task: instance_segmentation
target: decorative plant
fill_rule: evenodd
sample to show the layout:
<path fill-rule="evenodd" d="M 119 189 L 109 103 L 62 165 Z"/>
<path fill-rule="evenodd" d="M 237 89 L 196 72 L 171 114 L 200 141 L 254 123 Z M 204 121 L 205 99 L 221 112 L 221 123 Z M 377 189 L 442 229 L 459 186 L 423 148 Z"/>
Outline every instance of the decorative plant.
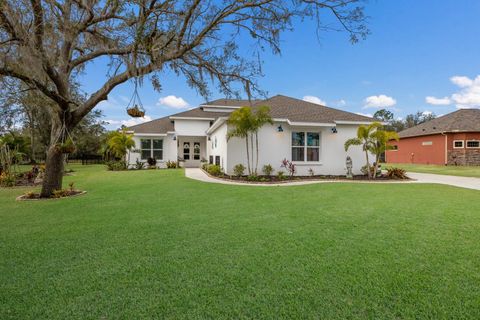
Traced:
<path fill-rule="evenodd" d="M 381 155 L 387 150 L 393 149 L 393 146 L 388 145 L 388 142 L 392 140 L 398 140 L 399 138 L 396 132 L 384 130 L 382 126 L 379 122 L 375 122 L 367 126 L 360 126 L 357 131 L 357 137 L 350 139 L 345 142 L 345 151 L 347 151 L 351 145 L 361 145 L 366 157 L 366 173 L 369 178 L 376 178 L 377 176 L 378 163 Z M 375 165 L 371 167 L 369 160 L 369 152 L 375 156 Z"/>
<path fill-rule="evenodd" d="M 222 174 L 222 170 L 220 166 L 218 165 L 212 164 L 207 166 L 207 172 L 211 175 L 216 176 L 220 176 Z"/>
<path fill-rule="evenodd" d="M 235 165 L 233 169 L 234 173 L 235 176 L 240 177 L 244 175 L 245 170 L 245 166 L 242 164 L 239 164 Z"/>
<path fill-rule="evenodd" d="M 285 159 L 282 161 L 281 167 L 285 168 L 288 171 L 290 178 L 294 178 L 293 177 L 296 172 L 296 168 L 295 164 L 292 161 Z"/>
<path fill-rule="evenodd" d="M 122 171 L 127 169 L 127 165 L 125 161 L 109 161 L 104 164 L 107 166 L 107 170 L 112 171 Z"/>
<path fill-rule="evenodd" d="M 149 168 L 152 169 L 156 168 L 157 160 L 155 158 L 149 157 L 147 160 L 148 165 L 149 163 Z"/>
<path fill-rule="evenodd" d="M 406 176 L 406 172 L 404 169 L 393 167 L 389 168 L 387 168 L 387 177 L 394 179 L 409 179 L 407 175 Z"/>
<path fill-rule="evenodd" d="M 72 192 L 76 191 L 74 189 L 74 182 L 71 182 L 67 185 L 69 185 L 69 190 Z"/>
<path fill-rule="evenodd" d="M 272 166 L 269 164 L 263 166 L 262 171 L 266 176 L 271 176 L 271 174 L 272 174 L 274 170 Z"/>
<path fill-rule="evenodd" d="M 315 176 L 315 172 L 314 172 L 313 168 L 309 168 L 308 171 L 308 172 L 311 177 Z"/>
<path fill-rule="evenodd" d="M 134 167 L 137 170 L 141 170 L 145 167 L 145 163 L 142 161 L 138 159 L 137 159 L 135 164 Z"/>
<path fill-rule="evenodd" d="M 173 169 L 177 168 L 177 162 L 173 161 L 170 161 L 170 160 L 166 162 L 166 167 L 169 169 Z"/>
<path fill-rule="evenodd" d="M 128 151 L 132 150 L 135 146 L 135 143 L 133 139 L 133 135 L 127 134 L 124 130 L 122 131 L 114 131 L 110 132 L 107 138 L 106 147 L 106 152 L 112 155 L 117 158 L 124 160 L 129 164 L 129 158 L 125 158 L 127 154 L 129 155 Z"/>
<path fill-rule="evenodd" d="M 277 176 L 279 180 L 283 180 L 287 177 L 285 177 L 285 172 L 283 171 L 278 171 L 277 174 Z"/>

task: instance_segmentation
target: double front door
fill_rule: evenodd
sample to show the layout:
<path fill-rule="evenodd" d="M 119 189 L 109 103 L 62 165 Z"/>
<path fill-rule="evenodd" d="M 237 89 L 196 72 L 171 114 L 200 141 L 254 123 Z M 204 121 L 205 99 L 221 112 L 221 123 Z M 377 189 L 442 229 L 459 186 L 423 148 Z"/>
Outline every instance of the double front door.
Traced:
<path fill-rule="evenodd" d="M 197 167 L 200 165 L 201 155 L 201 144 L 200 142 L 190 141 L 185 141 L 183 142 L 182 143 L 183 159 L 185 162 L 185 167 Z"/>

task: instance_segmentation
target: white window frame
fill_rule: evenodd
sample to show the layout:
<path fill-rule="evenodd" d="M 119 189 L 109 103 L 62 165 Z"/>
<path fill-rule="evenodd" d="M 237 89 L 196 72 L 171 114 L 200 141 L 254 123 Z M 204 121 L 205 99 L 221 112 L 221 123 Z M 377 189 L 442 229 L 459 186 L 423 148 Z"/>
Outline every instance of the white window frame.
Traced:
<path fill-rule="evenodd" d="M 463 149 L 465 147 L 465 143 L 464 140 L 453 140 L 453 148 L 456 149 Z M 462 146 L 461 147 L 457 147 L 456 144 L 457 142 L 461 142 L 462 144 Z"/>
<path fill-rule="evenodd" d="M 158 161 L 163 161 L 164 155 L 164 147 L 163 149 L 164 143 L 164 139 L 152 138 L 140 138 L 140 160 L 142 161 L 146 161 L 149 159 L 143 159 L 142 156 L 142 152 L 145 150 L 150 150 L 150 157 L 154 159 L 153 155 L 154 151 L 162 151 L 162 158 L 160 159 L 155 159 Z M 153 140 L 161 140 L 162 142 L 162 148 L 160 149 L 154 149 L 153 146 Z M 150 148 L 148 149 L 143 149 L 142 146 L 142 140 L 149 140 L 150 142 Z"/>
<path fill-rule="evenodd" d="M 293 156 L 292 158 L 292 162 L 296 164 L 320 164 L 321 162 L 321 148 L 322 134 L 320 131 L 302 130 L 297 130 L 299 131 L 292 130 L 290 136 L 290 155 L 292 156 L 293 147 L 294 148 L 303 148 L 304 150 L 304 159 L 303 161 L 297 160 L 293 160 Z M 307 158 L 307 149 L 310 148 L 318 148 L 319 159 L 316 161 L 308 161 Z M 304 145 L 302 146 L 293 146 L 293 136 L 292 138 L 293 133 L 303 133 L 304 135 Z M 315 133 L 319 135 L 319 145 L 317 146 L 308 146 L 308 141 L 307 137 L 308 133 Z"/>
<path fill-rule="evenodd" d="M 466 140 L 465 147 L 468 149 L 479 149 L 480 147 L 480 141 L 478 140 Z M 470 147 L 468 146 L 468 142 L 478 142 L 479 144 L 479 146 L 477 147 Z"/>

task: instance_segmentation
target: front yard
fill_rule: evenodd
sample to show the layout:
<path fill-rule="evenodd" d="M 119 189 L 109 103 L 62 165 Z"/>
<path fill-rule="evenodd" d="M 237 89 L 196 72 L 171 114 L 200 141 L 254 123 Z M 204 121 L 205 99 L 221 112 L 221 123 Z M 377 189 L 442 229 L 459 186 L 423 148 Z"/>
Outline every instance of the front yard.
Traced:
<path fill-rule="evenodd" d="M 253 187 L 203 183 L 185 178 L 182 170 L 151 170 L 120 172 L 108 172 L 101 166 L 76 167 L 75 176 L 66 177 L 65 183 L 75 181 L 78 188 L 89 192 L 77 198 L 30 202 L 14 202 L 15 197 L 28 189 L 0 189 L 0 319 L 118 319 L 167 318 L 173 319 L 212 318 L 317 318 L 331 319 L 480 318 L 480 204 L 478 191 L 438 185 L 408 184 L 323 184 L 289 187 Z"/>
<path fill-rule="evenodd" d="M 399 167 L 411 172 L 428 173 L 437 174 L 458 176 L 471 177 L 475 177 L 480 178 L 480 166 L 456 166 L 434 165 L 410 164 L 398 164 L 388 163 L 386 164 L 382 164 L 382 168 L 395 167 Z"/>

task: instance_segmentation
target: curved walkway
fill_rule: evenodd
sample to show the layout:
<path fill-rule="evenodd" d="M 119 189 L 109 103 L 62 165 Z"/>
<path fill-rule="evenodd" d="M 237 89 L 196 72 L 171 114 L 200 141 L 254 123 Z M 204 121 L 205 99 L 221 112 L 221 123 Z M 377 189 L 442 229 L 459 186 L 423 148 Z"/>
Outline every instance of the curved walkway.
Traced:
<path fill-rule="evenodd" d="M 185 168 L 185 174 L 187 178 L 210 183 L 215 183 L 232 185 L 253 186 L 261 186 L 265 187 L 278 186 L 287 186 L 304 185 L 322 183 L 330 183 L 334 182 L 339 183 L 365 183 L 361 181 L 331 180 L 316 180 L 298 181 L 279 183 L 266 184 L 264 183 L 247 183 L 231 181 L 215 178 L 208 175 L 202 170 L 199 168 Z M 419 173 L 413 173 L 409 172 L 408 176 L 416 180 L 410 181 L 387 181 L 372 182 L 375 183 L 433 183 L 442 184 L 471 189 L 480 190 L 480 178 L 475 178 L 451 176 Z"/>

